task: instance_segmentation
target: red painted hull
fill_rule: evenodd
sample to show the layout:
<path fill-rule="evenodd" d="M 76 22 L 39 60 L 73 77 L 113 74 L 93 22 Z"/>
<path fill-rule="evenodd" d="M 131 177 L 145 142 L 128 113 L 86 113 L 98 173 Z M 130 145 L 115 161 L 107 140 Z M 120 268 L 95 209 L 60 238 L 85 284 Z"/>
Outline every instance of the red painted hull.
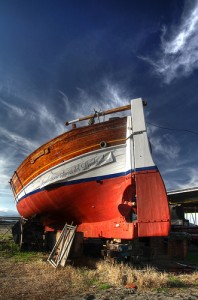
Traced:
<path fill-rule="evenodd" d="M 134 180 L 131 174 L 128 175 L 104 180 L 85 182 L 46 189 L 31 195 L 18 202 L 17 208 L 20 214 L 26 218 L 30 217 L 34 214 L 41 215 L 43 223 L 48 231 L 53 230 L 60 230 L 66 222 L 73 222 L 78 225 L 78 231 L 82 231 L 85 237 L 96 237 L 113 238 L 132 239 L 137 237 L 152 236 L 167 236 L 169 229 L 169 220 L 166 218 L 169 213 L 167 206 L 167 200 L 163 192 L 161 198 L 159 198 L 161 208 L 159 209 L 159 204 L 146 196 L 148 201 L 144 203 L 145 210 L 141 209 L 142 205 L 140 200 L 146 197 L 141 195 L 137 201 L 138 219 L 132 222 L 132 209 L 131 204 L 135 195 L 135 189 Z M 136 174 L 136 179 L 139 176 L 144 176 L 144 183 L 146 190 L 142 186 L 141 190 L 148 191 L 152 189 L 151 178 L 159 186 L 161 182 L 161 178 L 158 171 L 147 171 L 146 173 L 140 172 Z M 163 215 L 160 213 L 163 208 Z M 164 190 L 164 186 L 159 188 Z"/>

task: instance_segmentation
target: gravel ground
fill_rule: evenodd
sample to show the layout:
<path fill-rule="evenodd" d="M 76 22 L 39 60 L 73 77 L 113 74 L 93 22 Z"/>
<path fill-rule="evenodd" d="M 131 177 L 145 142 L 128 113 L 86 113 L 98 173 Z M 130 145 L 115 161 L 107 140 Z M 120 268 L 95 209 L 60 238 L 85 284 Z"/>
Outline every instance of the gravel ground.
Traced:
<path fill-rule="evenodd" d="M 129 300 L 133 299 L 142 300 L 151 300 L 155 299 L 159 300 L 178 299 L 193 300 L 198 299 L 198 289 L 196 288 L 185 288 L 185 290 L 179 289 L 172 291 L 174 290 L 166 290 L 162 292 L 154 291 L 140 292 L 136 290 L 132 289 L 121 289 L 123 288 L 113 289 L 114 288 L 97 293 L 89 293 L 85 294 L 77 295 L 70 297 L 67 295 L 63 297 L 59 298 L 59 300 Z"/>

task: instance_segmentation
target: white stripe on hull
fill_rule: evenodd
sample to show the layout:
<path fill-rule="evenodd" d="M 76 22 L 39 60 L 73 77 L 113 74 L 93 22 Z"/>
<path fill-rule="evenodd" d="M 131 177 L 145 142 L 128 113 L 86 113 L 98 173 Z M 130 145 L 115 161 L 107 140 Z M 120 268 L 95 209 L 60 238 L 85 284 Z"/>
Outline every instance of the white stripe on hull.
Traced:
<path fill-rule="evenodd" d="M 126 168 L 126 145 L 120 145 L 112 147 L 108 147 L 104 149 L 97 150 L 90 153 L 85 154 L 73 159 L 63 162 L 56 166 L 49 169 L 38 176 L 25 186 L 23 190 L 17 195 L 18 201 L 24 196 L 34 191 L 45 187 L 52 184 L 60 183 L 89 178 L 96 177 L 105 176 L 111 174 L 115 174 L 124 172 L 129 171 Z"/>

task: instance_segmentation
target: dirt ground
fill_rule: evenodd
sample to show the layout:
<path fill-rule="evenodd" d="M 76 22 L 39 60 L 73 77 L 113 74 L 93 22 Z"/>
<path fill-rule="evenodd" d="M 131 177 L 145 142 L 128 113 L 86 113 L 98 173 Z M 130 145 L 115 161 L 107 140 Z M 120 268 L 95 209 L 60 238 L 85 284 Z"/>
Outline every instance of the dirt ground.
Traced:
<path fill-rule="evenodd" d="M 194 270 L 192 274 L 192 282 L 189 275 L 184 274 L 180 276 L 189 276 L 187 280 L 182 281 L 182 277 L 177 277 L 177 274 L 172 273 L 172 286 L 160 286 L 156 284 L 156 289 L 152 283 L 150 288 L 149 283 L 149 279 L 147 287 L 122 285 L 118 284 L 98 281 L 98 277 L 93 278 L 98 275 L 92 266 L 77 268 L 71 265 L 55 270 L 47 261 L 48 254 L 42 253 L 37 253 L 23 254 L 16 252 L 12 243 L 10 247 L 5 246 L 7 242 L 0 241 L 1 246 L 0 255 L 0 300 L 13 299 L 30 299 L 35 300 L 39 299 L 44 300 L 51 299 L 68 300 L 72 299 L 77 300 L 83 299 L 88 300 L 100 300 L 143 299 L 192 299 L 198 299 L 198 269 L 196 270 L 196 266 L 198 267 L 198 262 L 193 262 Z M 193 257 L 198 257 L 198 246 L 192 246 L 191 252 Z M 104 273 L 109 268 L 107 264 L 103 272 Z M 182 261 L 185 264 L 190 262 Z"/>
<path fill-rule="evenodd" d="M 1 268 L 0 279 L 0 284 L 1 288 L 0 295 L 0 300 L 13 299 L 30 299 L 34 300 L 41 299 L 43 300 L 52 299 L 66 300 L 73 299 L 79 300 L 80 299 L 92 300 L 97 299 L 109 300 L 118 299 L 176 299 L 198 299 L 198 285 L 183 285 L 179 287 L 155 289 L 140 290 L 131 288 L 110 286 L 103 289 L 94 285 L 78 284 L 78 282 L 72 282 L 70 277 L 68 279 L 67 269 L 55 271 L 52 267 L 45 262 L 40 261 L 28 263 L 23 262 L 13 263 L 7 261 L 3 259 L 0 259 Z"/>

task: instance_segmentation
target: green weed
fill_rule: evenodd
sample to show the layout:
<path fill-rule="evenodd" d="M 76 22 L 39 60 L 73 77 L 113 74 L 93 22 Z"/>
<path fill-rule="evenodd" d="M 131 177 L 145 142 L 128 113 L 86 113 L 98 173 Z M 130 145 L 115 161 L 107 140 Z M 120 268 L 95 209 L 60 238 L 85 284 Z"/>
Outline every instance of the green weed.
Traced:
<path fill-rule="evenodd" d="M 168 290 L 168 288 L 162 287 L 158 288 L 155 290 L 160 293 L 166 293 Z"/>
<path fill-rule="evenodd" d="M 12 238 L 12 236 L 9 236 L 5 237 L 4 235 L 4 239 L 0 240 L 0 257 L 6 258 L 10 258 L 10 259 L 15 261 L 16 262 L 26 262 L 34 260 L 40 259 L 43 257 L 43 253 L 37 252 L 32 252 L 28 251 L 24 252 L 20 251 L 20 249 L 19 245 L 15 244 Z"/>
<path fill-rule="evenodd" d="M 101 283 L 98 285 L 99 289 L 104 290 L 108 289 L 112 287 L 110 284 L 106 283 Z"/>
<path fill-rule="evenodd" d="M 172 287 L 185 287 L 185 283 L 180 280 L 176 277 L 174 276 L 170 276 L 168 279 L 167 286 Z"/>
<path fill-rule="evenodd" d="M 16 245 L 12 239 L 12 238 L 9 237 L 9 238 L 4 239 L 0 241 L 0 256 L 5 257 L 10 257 L 19 252 L 19 248 L 18 245 Z"/>

